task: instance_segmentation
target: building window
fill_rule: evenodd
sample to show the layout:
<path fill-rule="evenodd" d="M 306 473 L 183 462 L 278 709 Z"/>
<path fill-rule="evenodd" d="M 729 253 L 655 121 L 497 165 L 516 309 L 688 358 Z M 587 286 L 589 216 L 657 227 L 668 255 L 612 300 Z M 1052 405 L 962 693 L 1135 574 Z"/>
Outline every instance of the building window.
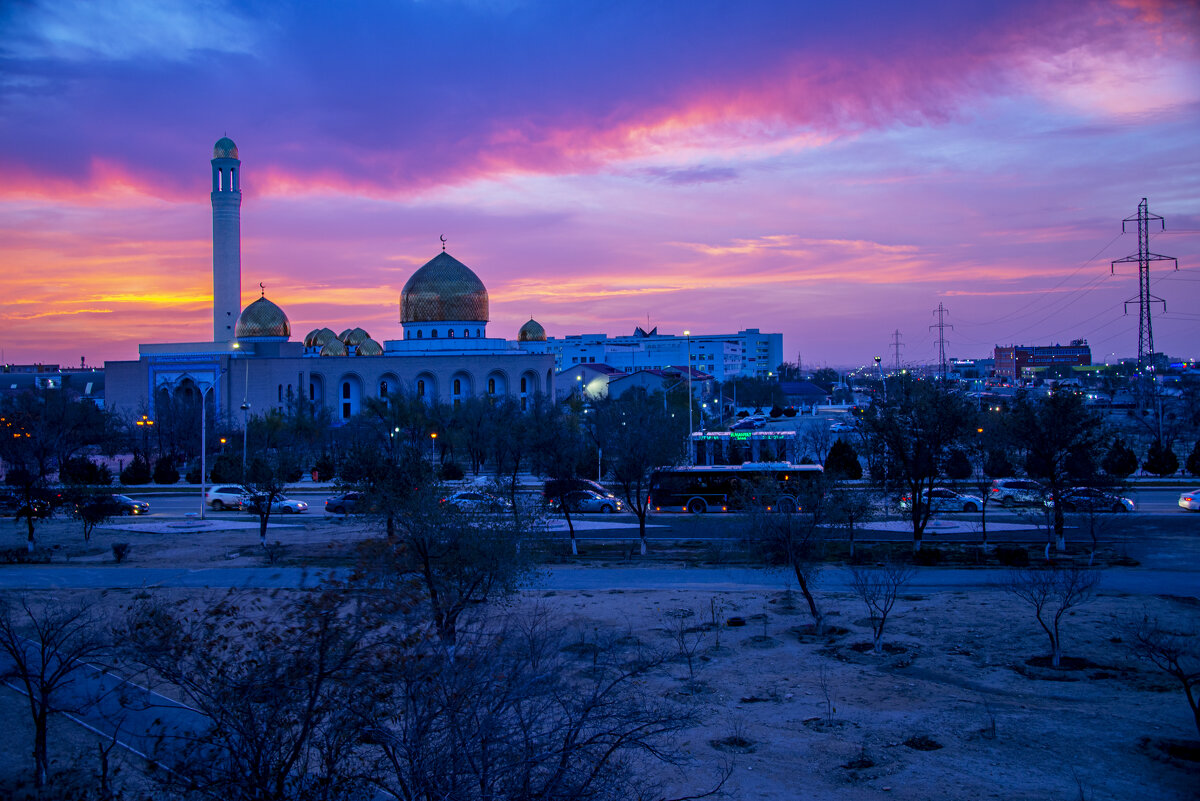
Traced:
<path fill-rule="evenodd" d="M 469 338 L 470 334 L 468 329 L 464 329 L 463 332 L 463 337 L 465 338 Z"/>
<path fill-rule="evenodd" d="M 315 401 L 315 385 L 310 382 L 309 391 L 310 401 Z"/>
<path fill-rule="evenodd" d="M 417 394 L 420 398 L 425 396 L 425 380 L 417 380 Z"/>
<path fill-rule="evenodd" d="M 344 402 L 342 406 L 342 415 L 343 419 L 349 419 L 351 415 L 351 404 L 348 402 Z"/>
<path fill-rule="evenodd" d="M 381 398 L 386 398 L 388 394 L 388 385 L 386 381 L 381 381 L 379 387 L 379 394 Z"/>
<path fill-rule="evenodd" d="M 432 329 L 431 332 L 431 338 L 438 338 L 438 333 L 437 329 Z"/>
<path fill-rule="evenodd" d="M 448 335 L 449 339 L 454 337 L 454 333 L 453 329 L 449 329 L 448 331 Z"/>
<path fill-rule="evenodd" d="M 521 410 L 523 411 L 527 411 L 527 398 L 523 397 L 521 399 Z"/>
<path fill-rule="evenodd" d="M 283 399 L 283 384 L 279 384 L 277 390 L 278 396 L 277 400 L 282 403 Z"/>
<path fill-rule="evenodd" d="M 453 384 L 453 391 L 455 395 L 461 394 L 461 379 L 454 379 Z"/>
<path fill-rule="evenodd" d="M 351 395 L 351 388 L 349 382 L 343 382 L 342 391 L 342 395 L 343 399 L 350 399 Z"/>
<path fill-rule="evenodd" d="M 496 389 L 496 383 L 494 378 L 489 378 L 487 385 L 489 395 L 495 395 Z"/>
<path fill-rule="evenodd" d="M 521 393 L 527 393 L 527 378 L 523 376 L 520 380 L 520 389 Z"/>
<path fill-rule="evenodd" d="M 419 329 L 417 331 L 417 337 L 418 339 L 423 338 L 423 331 Z"/>
<path fill-rule="evenodd" d="M 476 333 L 475 335 L 477 338 L 481 336 L 480 328 L 479 330 L 478 328 L 476 329 Z"/>

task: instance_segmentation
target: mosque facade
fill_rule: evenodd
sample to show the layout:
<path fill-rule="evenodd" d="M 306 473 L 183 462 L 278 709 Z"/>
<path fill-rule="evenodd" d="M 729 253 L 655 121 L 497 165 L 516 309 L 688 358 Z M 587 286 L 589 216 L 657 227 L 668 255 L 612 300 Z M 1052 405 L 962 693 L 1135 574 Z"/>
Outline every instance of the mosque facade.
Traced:
<path fill-rule="evenodd" d="M 546 351 L 546 331 L 532 319 L 521 328 L 515 341 L 488 337 L 489 301 L 485 285 L 471 269 L 444 250 L 412 274 L 401 291 L 399 307 L 402 338 L 380 341 L 361 328 L 318 328 L 295 340 L 287 314 L 264 294 L 242 309 L 240 238 L 241 166 L 235 142 L 224 137 L 215 144 L 213 156 L 213 342 L 142 344 L 138 360 L 106 362 L 106 407 L 123 413 L 152 413 L 158 402 L 176 395 L 209 396 L 222 416 L 258 414 L 285 406 L 301 397 L 328 408 L 335 422 L 347 421 L 362 409 L 366 399 L 401 392 L 429 401 L 456 404 L 472 397 L 509 397 L 527 407 L 538 394 L 554 397 L 555 358 Z"/>

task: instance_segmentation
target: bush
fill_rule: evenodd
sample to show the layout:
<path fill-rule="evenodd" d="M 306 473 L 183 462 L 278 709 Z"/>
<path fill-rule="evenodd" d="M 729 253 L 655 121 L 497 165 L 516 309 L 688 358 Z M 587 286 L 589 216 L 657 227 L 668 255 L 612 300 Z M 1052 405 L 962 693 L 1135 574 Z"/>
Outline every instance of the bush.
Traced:
<path fill-rule="evenodd" d="M 838 439 L 831 447 L 827 455 L 824 467 L 831 478 L 838 478 L 856 480 L 862 478 L 862 468 L 857 454 L 853 446 L 843 439 Z"/>
<path fill-rule="evenodd" d="M 60 480 L 65 484 L 107 486 L 112 483 L 112 471 L 106 466 L 95 463 L 84 457 L 75 457 L 67 461 L 60 469 Z"/>
<path fill-rule="evenodd" d="M 313 469 L 317 472 L 317 480 L 321 480 L 328 481 L 334 477 L 336 470 L 336 466 L 331 454 L 325 453 L 315 461 Z"/>
<path fill-rule="evenodd" d="M 121 471 L 120 478 L 121 483 L 127 486 L 148 484 L 151 480 L 151 469 L 149 464 L 145 460 L 138 456 L 125 468 Z"/>
<path fill-rule="evenodd" d="M 1185 468 L 1189 474 L 1196 476 L 1200 476 L 1200 439 L 1195 444 L 1185 463 Z"/>
<path fill-rule="evenodd" d="M 115 560 L 119 565 L 127 556 L 131 548 L 130 543 L 118 542 L 112 544 L 112 552 Z"/>
<path fill-rule="evenodd" d="M 944 471 L 947 477 L 953 480 L 958 481 L 970 478 L 973 473 L 973 467 L 967 454 L 962 449 L 954 449 L 949 453 L 944 466 Z"/>
<path fill-rule="evenodd" d="M 298 466 L 290 465 L 285 468 L 284 477 L 284 481 L 287 483 L 295 483 L 300 481 L 303 476 L 303 470 Z"/>
<path fill-rule="evenodd" d="M 179 472 L 172 457 L 165 456 L 159 458 L 156 463 L 154 468 L 153 479 L 156 484 L 164 484 L 168 485 L 177 483 L 179 480 Z"/>
<path fill-rule="evenodd" d="M 1170 447 L 1165 446 L 1161 441 L 1156 440 L 1150 447 L 1147 457 L 1143 463 L 1143 468 L 1148 472 L 1160 477 L 1173 475 L 1179 468 L 1178 458 Z"/>
<path fill-rule="evenodd" d="M 797 410 L 794 406 L 790 406 L 783 409 L 784 416 L 791 418 L 797 416 Z"/>
<path fill-rule="evenodd" d="M 1024 548 L 1016 547 L 1007 547 L 1001 546 L 996 548 L 995 554 L 1000 564 L 1012 567 L 1023 567 L 1028 566 L 1029 562 L 1028 552 Z"/>
<path fill-rule="evenodd" d="M 1132 474 L 1138 467 L 1138 461 L 1133 451 L 1118 437 L 1114 441 L 1102 460 L 1102 468 L 1106 474 L 1123 479 Z"/>
<path fill-rule="evenodd" d="M 446 481 L 461 480 L 465 474 L 463 468 L 458 464 L 454 462 L 448 462 L 441 465 L 439 471 L 439 479 Z"/>
<path fill-rule="evenodd" d="M 986 476 L 993 479 L 1010 477 L 1014 475 L 1014 471 L 1013 466 L 1006 453 L 1000 450 L 994 450 L 988 453 L 984 466 L 984 472 Z"/>
<path fill-rule="evenodd" d="M 770 409 L 769 416 L 777 419 L 783 415 L 783 409 L 778 406 L 774 406 Z"/>
<path fill-rule="evenodd" d="M 915 552 L 914 557 L 914 563 L 920 566 L 931 566 L 940 564 L 943 560 L 944 555 L 942 550 L 938 548 L 921 547 L 921 550 Z"/>
<path fill-rule="evenodd" d="M 243 480 L 242 473 L 241 454 L 221 454 L 213 461 L 210 470 L 210 477 L 213 483 L 238 483 Z"/>
<path fill-rule="evenodd" d="M 185 480 L 190 484 L 197 485 L 201 483 L 201 471 L 199 463 L 197 462 L 186 471 Z"/>

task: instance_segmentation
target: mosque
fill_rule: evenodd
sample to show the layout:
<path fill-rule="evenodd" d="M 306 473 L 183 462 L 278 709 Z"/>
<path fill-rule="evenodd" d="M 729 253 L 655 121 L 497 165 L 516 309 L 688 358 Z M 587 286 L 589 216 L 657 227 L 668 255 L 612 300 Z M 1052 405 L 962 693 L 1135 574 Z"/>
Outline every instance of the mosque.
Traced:
<path fill-rule="evenodd" d="M 216 410 L 226 417 L 236 410 L 257 415 L 301 397 L 328 408 L 334 422 L 350 420 L 370 397 L 384 397 L 398 391 L 432 402 L 455 404 L 474 396 L 511 397 L 526 407 L 538 393 L 554 397 L 555 356 L 548 352 L 545 329 L 532 319 L 520 328 L 516 341 L 488 337 L 489 301 L 485 285 L 471 269 L 444 250 L 411 275 L 400 294 L 399 313 L 403 338 L 381 341 L 357 326 L 337 333 L 329 327 L 318 328 L 295 342 L 286 312 L 260 292 L 260 297 L 241 309 L 241 258 L 240 237 L 241 165 L 236 144 L 225 136 L 215 143 L 212 161 L 213 256 L 213 340 L 209 342 L 141 344 L 137 361 L 106 361 L 106 407 L 123 413 L 154 413 L 155 404 L 176 395 L 212 396 Z"/>

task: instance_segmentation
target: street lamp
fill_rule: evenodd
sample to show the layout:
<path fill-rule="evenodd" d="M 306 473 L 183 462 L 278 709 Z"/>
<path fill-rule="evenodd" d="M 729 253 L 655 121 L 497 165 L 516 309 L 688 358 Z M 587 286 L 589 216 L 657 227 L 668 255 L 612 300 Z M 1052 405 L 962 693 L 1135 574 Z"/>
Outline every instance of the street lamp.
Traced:
<path fill-rule="evenodd" d="M 431 465 L 436 464 L 436 443 L 437 433 L 432 431 L 430 435 L 431 439 Z"/>
<path fill-rule="evenodd" d="M 688 381 L 688 402 L 689 424 L 689 438 L 693 431 L 692 406 L 692 370 L 690 344 L 690 330 L 685 330 L 684 333 L 687 338 L 687 359 Z"/>
<path fill-rule="evenodd" d="M 136 421 L 136 424 L 142 432 L 143 448 L 143 455 L 148 464 L 150 460 L 150 455 L 148 449 L 148 433 L 150 429 L 154 425 L 154 421 L 146 415 L 141 415 L 140 419 Z"/>

